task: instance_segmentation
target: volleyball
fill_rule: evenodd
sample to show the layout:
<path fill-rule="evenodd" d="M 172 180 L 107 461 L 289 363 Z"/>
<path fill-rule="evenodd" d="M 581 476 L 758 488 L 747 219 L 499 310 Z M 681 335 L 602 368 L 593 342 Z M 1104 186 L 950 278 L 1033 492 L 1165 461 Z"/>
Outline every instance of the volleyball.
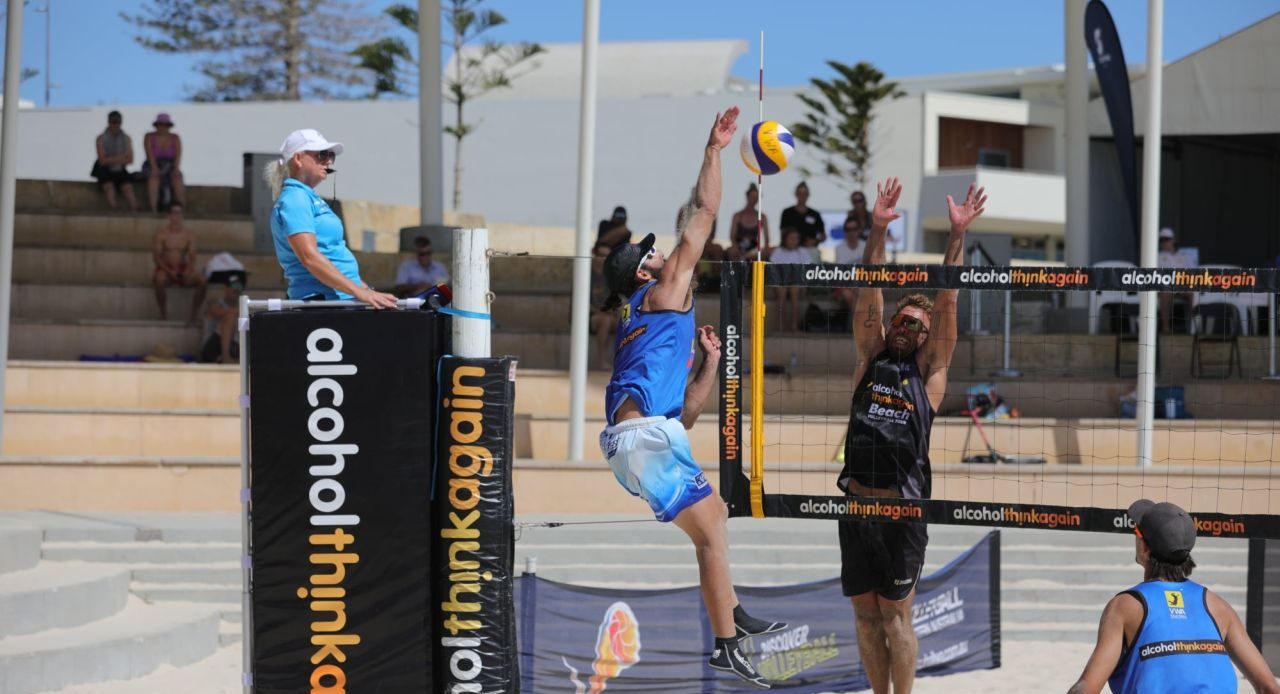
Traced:
<path fill-rule="evenodd" d="M 785 170 L 794 151 L 794 137 L 783 125 L 775 121 L 765 121 L 756 124 L 742 136 L 740 149 L 742 160 L 754 174 L 771 175 Z"/>

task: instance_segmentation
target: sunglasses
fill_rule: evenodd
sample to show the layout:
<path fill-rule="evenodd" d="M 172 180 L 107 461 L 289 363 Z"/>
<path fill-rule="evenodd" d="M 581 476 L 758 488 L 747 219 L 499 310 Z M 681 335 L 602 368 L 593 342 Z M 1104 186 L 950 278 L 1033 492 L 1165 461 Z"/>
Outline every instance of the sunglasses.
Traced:
<path fill-rule="evenodd" d="M 928 333 L 929 331 L 924 322 L 917 318 L 904 314 L 896 314 L 891 321 L 891 326 L 895 328 L 904 328 L 909 331 L 917 333 Z"/>
<path fill-rule="evenodd" d="M 319 163 L 324 164 L 335 162 L 337 154 L 331 150 L 324 151 L 310 152 L 310 153 Z"/>

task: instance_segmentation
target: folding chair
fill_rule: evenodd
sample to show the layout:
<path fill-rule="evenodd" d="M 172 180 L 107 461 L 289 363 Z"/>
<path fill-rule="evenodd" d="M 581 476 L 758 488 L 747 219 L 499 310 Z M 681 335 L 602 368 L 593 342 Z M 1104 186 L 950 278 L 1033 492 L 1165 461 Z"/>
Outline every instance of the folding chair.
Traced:
<path fill-rule="evenodd" d="M 1213 343 L 1230 345 L 1226 373 L 1212 378 L 1229 378 L 1234 368 L 1238 376 L 1243 377 L 1238 340 L 1241 333 L 1241 320 L 1237 304 L 1225 302 L 1200 303 L 1193 309 L 1192 320 L 1193 341 L 1191 360 L 1191 376 L 1198 378 L 1210 378 L 1204 375 L 1201 343 Z"/>

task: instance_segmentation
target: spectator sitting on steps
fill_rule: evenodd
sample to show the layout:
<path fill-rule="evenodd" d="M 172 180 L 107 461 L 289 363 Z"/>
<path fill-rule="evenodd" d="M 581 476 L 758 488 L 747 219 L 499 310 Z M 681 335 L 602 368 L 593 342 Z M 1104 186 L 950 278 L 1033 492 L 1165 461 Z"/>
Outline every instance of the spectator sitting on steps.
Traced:
<path fill-rule="evenodd" d="M 118 209 L 116 194 L 118 186 L 132 211 L 136 211 L 138 206 L 131 183 L 132 177 L 127 168 L 134 158 L 131 138 L 122 131 L 122 116 L 119 111 L 111 111 L 108 115 L 108 126 L 95 140 L 96 159 L 90 175 L 98 180 L 104 192 L 108 206 L 112 209 Z"/>
<path fill-rule="evenodd" d="M 398 269 L 393 292 L 398 297 L 408 297 L 417 295 L 442 283 L 448 283 L 450 278 L 449 273 L 442 263 L 434 260 L 431 240 L 424 236 L 419 236 L 414 239 L 416 257 L 405 260 Z"/>
<path fill-rule="evenodd" d="M 182 204 L 185 200 L 185 190 L 183 176 L 181 171 L 182 143 L 180 136 L 172 132 L 174 124 L 168 113 L 159 113 L 153 123 L 156 130 L 144 135 L 144 150 L 146 157 L 142 170 L 147 177 L 148 199 L 152 213 L 159 211 L 159 197 L 162 180 L 167 177 L 171 194 L 170 203 Z"/>
<path fill-rule="evenodd" d="M 222 296 L 211 300 L 206 310 L 205 330 L 206 338 L 201 350 L 200 362 L 225 364 L 236 363 L 239 359 L 239 337 L 236 320 L 239 310 L 239 298 L 244 288 L 246 277 L 242 274 L 232 274 Z"/>
<path fill-rule="evenodd" d="M 190 317 L 192 322 L 196 321 L 205 296 L 206 282 L 197 269 L 195 236 L 183 225 L 183 206 L 176 203 L 169 208 L 167 225 L 157 231 L 153 239 L 153 258 L 155 265 L 152 280 L 161 319 L 167 321 L 167 286 L 175 285 L 195 288 Z"/>

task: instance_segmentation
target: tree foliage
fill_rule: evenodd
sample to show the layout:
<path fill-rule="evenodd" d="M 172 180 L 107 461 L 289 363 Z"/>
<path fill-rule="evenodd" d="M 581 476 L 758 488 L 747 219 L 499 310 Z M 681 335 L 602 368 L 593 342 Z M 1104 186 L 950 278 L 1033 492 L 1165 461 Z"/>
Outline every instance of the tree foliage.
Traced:
<path fill-rule="evenodd" d="M 869 135 L 873 107 L 885 98 L 897 98 L 903 95 L 896 82 L 885 82 L 883 73 L 866 61 L 850 66 L 831 59 L 826 64 L 838 73 L 838 77 L 828 80 L 813 77 L 810 81 L 819 96 L 803 94 L 799 97 L 808 108 L 803 121 L 791 126 L 792 134 L 819 154 L 823 174 L 836 179 L 847 179 L 862 188 L 872 155 Z M 800 167 L 800 171 L 807 177 L 814 176 L 813 171 Z"/>
<path fill-rule="evenodd" d="M 344 0 L 147 0 L 136 14 L 121 13 L 122 17 L 140 29 L 134 39 L 142 46 L 161 53 L 204 55 L 195 70 L 206 80 L 192 91 L 194 101 L 299 100 L 305 98 L 342 98 L 358 93 L 357 88 L 368 83 L 369 76 L 352 54 L 352 48 L 371 38 L 382 20 L 364 13 L 363 3 Z"/>
<path fill-rule="evenodd" d="M 442 9 L 445 36 L 441 39 L 453 49 L 453 67 L 443 77 L 444 99 L 455 106 L 455 120 L 443 130 L 455 139 L 453 208 L 460 208 L 462 192 L 462 142 L 477 126 L 464 120 L 464 103 L 495 89 L 510 87 L 513 81 L 538 66 L 531 59 L 546 50 L 540 44 L 527 42 L 503 43 L 481 38 L 486 32 L 507 22 L 506 18 L 496 10 L 482 8 L 483 0 L 446 0 Z M 406 94 L 403 85 L 411 82 L 410 76 L 415 74 L 413 53 L 405 42 L 395 38 L 385 38 L 355 49 L 362 67 L 375 73 L 375 97 L 382 93 Z M 384 11 L 393 21 L 416 35 L 419 17 L 417 9 L 397 3 Z"/>

